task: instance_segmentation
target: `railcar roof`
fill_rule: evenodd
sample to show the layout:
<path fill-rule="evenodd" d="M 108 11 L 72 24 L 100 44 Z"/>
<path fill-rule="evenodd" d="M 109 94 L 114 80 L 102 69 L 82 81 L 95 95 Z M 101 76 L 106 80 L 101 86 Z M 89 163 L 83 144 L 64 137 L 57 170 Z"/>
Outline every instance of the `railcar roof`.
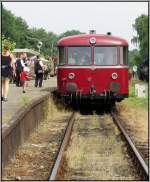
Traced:
<path fill-rule="evenodd" d="M 110 35 L 93 34 L 80 34 L 82 35 L 77 35 L 65 37 L 59 40 L 58 42 L 58 46 L 76 46 L 80 45 L 78 46 L 89 45 L 90 47 L 90 41 L 89 43 L 90 38 L 96 38 L 96 45 L 117 45 L 128 46 L 128 42 L 126 40 L 119 37 L 114 36 Z"/>

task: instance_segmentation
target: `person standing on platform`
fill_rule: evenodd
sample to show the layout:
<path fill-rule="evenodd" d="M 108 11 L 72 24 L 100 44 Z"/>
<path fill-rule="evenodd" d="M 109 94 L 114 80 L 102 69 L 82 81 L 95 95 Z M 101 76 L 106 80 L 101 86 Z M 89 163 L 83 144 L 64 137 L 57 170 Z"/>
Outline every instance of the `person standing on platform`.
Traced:
<path fill-rule="evenodd" d="M 26 89 L 28 77 L 29 68 L 25 66 L 23 69 L 23 70 L 20 75 L 20 78 L 22 83 L 23 91 L 21 92 L 26 93 Z"/>
<path fill-rule="evenodd" d="M 22 55 L 22 59 L 25 66 L 28 66 L 28 58 L 26 53 L 23 53 Z"/>
<path fill-rule="evenodd" d="M 37 86 L 42 87 L 43 80 L 44 66 L 42 60 L 41 61 L 38 55 L 37 58 L 34 64 L 35 74 L 36 75 L 35 80 L 35 87 L 39 87 Z"/>
<path fill-rule="evenodd" d="M 23 69 L 25 66 L 23 59 L 24 58 L 24 54 L 23 52 L 20 56 L 20 58 L 16 60 L 16 64 L 15 62 L 16 68 L 16 86 L 18 87 L 23 86 L 21 84 L 20 75 L 23 70 Z"/>

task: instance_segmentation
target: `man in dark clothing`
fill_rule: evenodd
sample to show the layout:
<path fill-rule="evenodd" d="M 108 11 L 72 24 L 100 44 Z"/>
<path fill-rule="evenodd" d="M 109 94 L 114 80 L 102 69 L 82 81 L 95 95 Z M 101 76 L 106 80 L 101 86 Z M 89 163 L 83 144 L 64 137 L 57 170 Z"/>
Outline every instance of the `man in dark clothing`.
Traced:
<path fill-rule="evenodd" d="M 36 74 L 35 81 L 35 87 L 40 86 L 38 87 L 42 87 L 43 79 L 43 71 L 44 73 L 43 67 L 43 63 L 39 58 L 39 56 L 37 56 L 37 58 L 34 64 L 35 74 Z"/>
<path fill-rule="evenodd" d="M 16 85 L 17 87 L 22 86 L 20 79 L 20 75 L 22 71 L 24 66 L 25 66 L 23 60 L 23 54 L 21 54 L 19 59 L 17 59 L 15 64 L 16 68 Z"/>
<path fill-rule="evenodd" d="M 27 61 L 28 60 L 27 55 L 26 53 L 23 53 L 23 61 L 25 66 L 28 66 Z"/>

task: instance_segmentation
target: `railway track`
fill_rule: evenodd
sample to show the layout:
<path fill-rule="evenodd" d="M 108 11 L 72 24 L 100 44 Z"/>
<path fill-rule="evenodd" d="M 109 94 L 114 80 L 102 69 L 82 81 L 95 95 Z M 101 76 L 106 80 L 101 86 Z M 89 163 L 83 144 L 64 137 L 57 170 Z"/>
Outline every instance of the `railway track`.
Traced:
<path fill-rule="evenodd" d="M 63 153 L 67 145 L 68 144 L 72 129 L 75 119 L 75 114 L 74 111 L 69 119 L 68 124 L 69 125 L 67 125 L 63 140 L 61 145 L 57 156 L 54 164 L 51 171 L 50 175 L 49 180 L 55 180 L 60 166 L 61 164 Z"/>
<path fill-rule="evenodd" d="M 127 143 L 130 148 L 131 152 L 134 154 L 137 164 L 140 165 L 141 169 L 143 172 L 145 177 L 148 178 L 149 176 L 149 172 L 147 164 L 146 164 L 141 155 L 134 144 L 130 138 L 121 124 L 116 114 L 114 113 L 116 112 L 111 111 L 111 115 L 114 121 L 117 125 L 124 137 Z"/>
<path fill-rule="evenodd" d="M 148 180 L 149 177 L 148 168 L 148 167 L 142 158 L 140 154 L 133 143 L 128 135 L 122 126 L 115 112 L 111 111 L 110 110 L 110 114 L 113 120 L 117 125 L 120 131 L 122 136 L 125 138 L 127 147 L 130 149 L 130 153 L 132 153 L 132 160 L 135 166 L 134 165 L 134 169 L 135 168 L 133 173 L 139 173 L 136 175 L 138 175 L 142 178 L 138 178 L 138 180 L 143 180 L 141 179 Z M 50 174 L 49 180 L 54 180 L 61 179 L 57 177 L 58 173 L 61 169 L 61 165 L 64 152 L 67 147 L 68 142 L 69 142 L 72 131 L 73 126 L 75 121 L 76 121 L 76 115 L 74 112 L 68 122 L 68 126 L 67 126 L 63 141 L 59 151 L 57 157 Z M 93 117 L 97 117 L 100 122 L 100 128 L 94 128 L 94 130 L 91 130 L 92 131 L 96 131 L 97 134 L 101 132 L 103 136 L 104 134 L 105 133 L 107 137 L 111 129 L 110 124 L 109 122 L 109 127 L 105 126 L 105 121 L 103 122 L 104 119 L 102 115 L 95 114 Z M 79 119 L 79 122 L 82 122 L 82 120 L 86 120 L 85 129 L 80 129 L 79 136 L 80 137 L 83 135 L 88 135 L 89 129 L 86 128 L 88 123 L 92 123 L 92 121 L 88 121 L 90 116 L 81 116 L 81 119 Z M 79 171 L 74 173 L 78 176 L 73 175 L 73 179 L 66 179 L 69 180 L 88 180 L 91 178 L 82 177 L 83 173 L 82 168 L 81 171 Z M 87 138 L 89 137 L 85 137 L 85 139 Z M 100 179 L 98 180 L 102 180 L 104 179 Z M 105 131 L 104 133 L 102 132 Z M 110 154 L 111 156 L 111 151 Z M 132 168 L 133 168 L 133 166 L 131 167 Z M 120 179 L 119 177 L 118 180 Z"/>

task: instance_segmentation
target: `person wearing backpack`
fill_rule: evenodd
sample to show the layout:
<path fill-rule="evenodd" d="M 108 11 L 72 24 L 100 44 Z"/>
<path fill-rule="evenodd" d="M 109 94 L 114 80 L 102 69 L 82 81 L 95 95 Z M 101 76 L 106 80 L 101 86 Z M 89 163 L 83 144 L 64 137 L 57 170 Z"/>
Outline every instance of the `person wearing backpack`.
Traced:
<path fill-rule="evenodd" d="M 35 81 L 35 87 L 39 87 L 37 86 L 42 87 L 43 80 L 44 66 L 42 60 L 41 61 L 38 55 L 37 58 L 34 64 L 35 76 L 36 74 Z"/>
<path fill-rule="evenodd" d="M 20 58 L 16 60 L 15 67 L 16 65 L 16 86 L 18 87 L 22 86 L 20 78 L 20 75 L 23 70 L 23 69 L 25 66 L 23 59 L 23 55 L 24 57 L 23 52 L 20 56 Z"/>

